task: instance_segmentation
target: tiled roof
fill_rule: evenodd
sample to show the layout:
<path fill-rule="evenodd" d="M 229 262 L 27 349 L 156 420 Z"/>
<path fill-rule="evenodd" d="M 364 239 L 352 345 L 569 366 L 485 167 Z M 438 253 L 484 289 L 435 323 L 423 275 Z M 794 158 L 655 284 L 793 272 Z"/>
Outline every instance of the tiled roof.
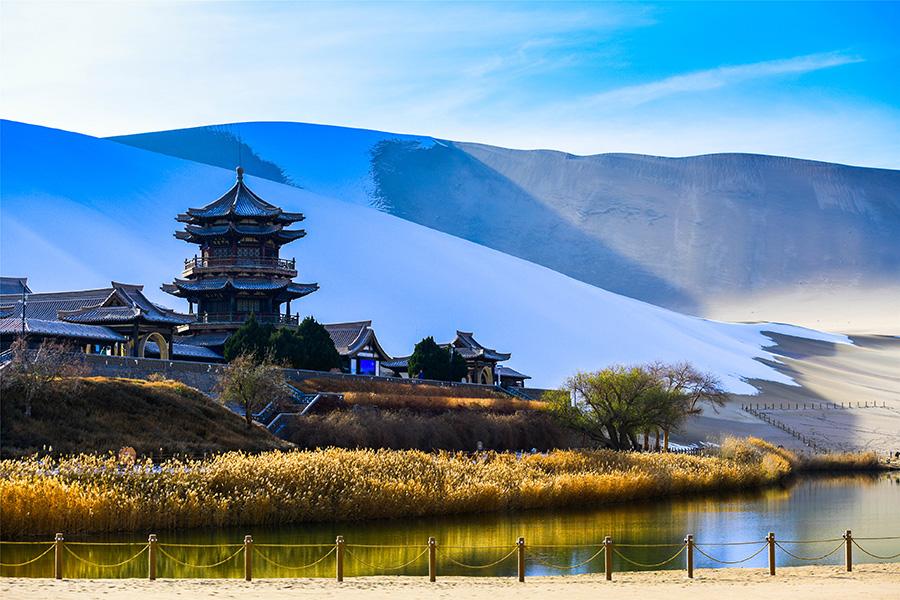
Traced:
<path fill-rule="evenodd" d="M 26 317 L 26 332 L 32 334 L 107 342 L 120 342 L 125 341 L 125 337 L 104 326 L 90 325 L 71 323 L 55 320 L 45 320 Z M 0 318 L 0 334 L 20 334 L 22 327 L 21 317 Z"/>
<path fill-rule="evenodd" d="M 178 324 L 190 322 L 193 318 L 156 305 L 144 296 L 142 292 L 143 286 L 112 282 L 112 287 L 99 289 L 44 293 L 33 293 L 27 296 L 26 317 L 49 321 L 84 322 L 90 324 L 105 322 L 126 322 L 135 315 L 134 308 L 140 309 L 140 317 L 146 321 L 167 324 Z M 12 316 L 21 317 L 22 309 L 21 296 L 3 294 L 0 298 L 0 305 L 12 307 Z"/>
<path fill-rule="evenodd" d="M 354 322 L 328 324 L 324 325 L 334 343 L 336 348 L 341 356 L 350 357 L 354 356 L 360 351 L 370 345 L 375 353 L 381 357 L 383 365 L 385 360 L 391 360 L 390 356 L 381 346 L 371 326 L 371 321 L 360 321 Z"/>
<path fill-rule="evenodd" d="M 216 360 L 223 360 L 222 356 L 214 351 L 206 347 L 188 344 L 173 343 L 171 353 L 173 358 L 183 357 L 186 358 L 198 358 Z M 159 346 L 154 342 L 149 341 L 145 343 L 145 354 L 151 354 L 159 357 Z"/>
<path fill-rule="evenodd" d="M 296 283 L 289 279 L 263 279 L 217 277 L 192 280 L 175 279 L 173 284 L 163 284 L 162 291 L 178 296 L 201 292 L 221 290 L 229 287 L 236 290 L 249 291 L 283 291 L 295 298 L 301 297 L 319 290 L 318 284 L 312 283 Z"/>
<path fill-rule="evenodd" d="M 271 237 L 282 243 L 287 243 L 306 236 L 306 230 L 293 230 L 283 229 L 281 225 L 250 225 L 229 223 L 231 224 L 201 226 L 190 224 L 185 225 L 185 230 L 176 232 L 175 237 L 182 240 L 191 241 L 197 238 L 219 237 L 230 234 L 244 236 Z"/>
<path fill-rule="evenodd" d="M 504 361 L 510 358 L 512 354 L 497 352 L 496 350 L 485 347 L 476 341 L 472 332 L 465 332 L 457 330 L 457 336 L 451 344 L 466 358 L 482 358 L 493 361 Z"/>
<path fill-rule="evenodd" d="M 230 336 L 232 332 L 222 332 L 218 333 L 209 333 L 197 334 L 189 336 L 176 336 L 174 339 L 175 343 L 182 343 L 186 345 L 207 346 L 220 346 L 224 344 Z"/>
<path fill-rule="evenodd" d="M 410 356 L 404 357 L 399 357 L 388 360 L 381 363 L 383 367 L 386 367 L 392 369 L 407 369 Z"/>
<path fill-rule="evenodd" d="M 27 278 L 11 277 L 0 277 L 0 294 L 16 294 L 20 296 L 24 293 L 28 294 L 32 293 L 27 284 Z"/>
<path fill-rule="evenodd" d="M 531 379 L 531 377 L 523 374 L 509 367 L 503 366 L 498 366 L 496 370 L 498 376 L 503 377 L 519 379 Z"/>
<path fill-rule="evenodd" d="M 202 208 L 198 209 L 188 209 L 187 214 L 181 217 L 201 219 L 228 217 L 249 218 L 276 218 L 281 222 L 294 222 L 303 220 L 303 215 L 299 213 L 285 213 L 279 208 L 267 202 L 254 193 L 243 181 L 243 170 L 238 166 L 236 183 L 218 199 Z"/>

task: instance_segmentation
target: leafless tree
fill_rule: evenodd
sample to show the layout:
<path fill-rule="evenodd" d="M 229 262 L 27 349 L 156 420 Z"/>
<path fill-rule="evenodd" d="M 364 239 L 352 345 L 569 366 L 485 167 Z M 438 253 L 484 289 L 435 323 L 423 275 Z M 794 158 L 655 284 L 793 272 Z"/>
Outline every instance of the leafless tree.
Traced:
<path fill-rule="evenodd" d="M 25 403 L 25 416 L 31 417 L 34 402 L 46 395 L 55 381 L 66 378 L 78 378 L 84 376 L 90 371 L 83 359 L 83 355 L 71 344 L 46 338 L 35 348 L 29 348 L 26 337 L 20 336 L 12 344 L 10 348 L 12 355 L 11 361 L 0 370 L 0 387 L 6 393 L 17 393 L 22 395 Z"/>
<path fill-rule="evenodd" d="M 270 402 L 281 402 L 287 398 L 288 390 L 282 367 L 268 359 L 258 360 L 251 354 L 243 354 L 233 359 L 225 368 L 218 384 L 219 398 L 224 403 L 232 402 L 239 405 L 243 411 L 247 427 L 250 428 L 252 424 L 253 414 Z"/>
<path fill-rule="evenodd" d="M 663 389 L 670 393 L 672 398 L 679 398 L 680 409 L 683 413 L 682 417 L 701 414 L 703 410 L 703 404 L 710 404 L 715 411 L 717 407 L 724 406 L 727 395 L 719 379 L 712 374 L 700 371 L 687 361 L 673 364 L 657 363 L 650 365 L 649 369 L 659 381 Z M 671 426 L 663 425 L 665 451 L 668 451 L 668 439 Z M 676 419 L 673 423 L 678 424 Z"/>

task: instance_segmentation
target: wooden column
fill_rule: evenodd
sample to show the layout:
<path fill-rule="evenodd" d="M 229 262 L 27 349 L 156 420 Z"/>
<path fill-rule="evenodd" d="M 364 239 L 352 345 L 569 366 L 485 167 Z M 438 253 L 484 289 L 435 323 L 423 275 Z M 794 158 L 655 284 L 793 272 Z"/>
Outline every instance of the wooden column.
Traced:
<path fill-rule="evenodd" d="M 344 545 L 345 545 L 343 536 L 337 536 L 336 541 L 336 579 L 339 583 L 343 581 L 343 573 Z"/>
<path fill-rule="evenodd" d="M 151 582 L 157 578 L 157 549 L 158 539 L 156 534 L 150 534 L 148 538 L 148 577 Z"/>
<path fill-rule="evenodd" d="M 244 539 L 244 559 L 245 581 L 252 581 L 252 561 L 253 541 L 251 535 L 246 535 Z"/>
<path fill-rule="evenodd" d="M 517 541 L 517 569 L 519 582 L 525 582 L 525 541 L 524 537 L 519 537 Z"/>
<path fill-rule="evenodd" d="M 776 574 L 775 555 L 775 536 L 774 532 L 769 532 L 767 537 L 768 547 L 768 552 L 769 572 L 770 576 L 774 576 Z"/>
<path fill-rule="evenodd" d="M 693 553 L 694 549 L 694 539 L 692 534 L 688 534 L 685 539 L 686 548 L 687 556 L 686 560 L 687 562 L 687 574 L 688 578 L 693 578 L 694 563 L 694 557 Z"/>
<path fill-rule="evenodd" d="M 845 540 L 845 564 L 847 572 L 852 572 L 852 537 L 851 530 L 847 529 L 843 536 Z"/>
<path fill-rule="evenodd" d="M 428 554 L 429 582 L 436 582 L 436 541 L 434 537 L 428 537 L 428 547 L 429 551 Z"/>
<path fill-rule="evenodd" d="M 54 551 L 54 576 L 57 580 L 61 580 L 63 577 L 63 561 L 64 541 L 64 537 L 62 533 L 56 533 L 54 541 L 55 542 Z"/>
<path fill-rule="evenodd" d="M 612 580 L 612 556 L 613 544 L 611 536 L 606 536 L 603 543 L 605 549 L 604 553 L 605 569 L 605 576 L 607 581 Z"/>

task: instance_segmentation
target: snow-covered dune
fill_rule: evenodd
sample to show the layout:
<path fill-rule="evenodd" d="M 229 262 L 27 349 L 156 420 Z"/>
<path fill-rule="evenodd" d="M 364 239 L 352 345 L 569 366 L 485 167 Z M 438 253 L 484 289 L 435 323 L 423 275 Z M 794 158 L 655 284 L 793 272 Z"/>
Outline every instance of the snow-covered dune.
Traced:
<path fill-rule="evenodd" d="M 513 353 L 512 366 L 533 376 L 535 386 L 554 386 L 578 369 L 596 369 L 612 363 L 689 360 L 720 375 L 733 392 L 752 392 L 744 377 L 790 383 L 787 377 L 755 359 L 773 357 L 763 349 L 771 342 L 762 332 L 767 330 L 841 343 L 847 338 L 783 325 L 726 324 L 687 316 L 603 290 L 549 269 L 364 206 L 331 199 L 280 183 L 249 177 L 250 186 L 264 198 L 289 210 L 305 212 L 308 236 L 285 247 L 284 255 L 297 257 L 300 280 L 319 282 L 321 290 L 295 304 L 295 309 L 325 322 L 370 319 L 388 352 L 406 354 L 415 342 L 427 335 L 449 340 L 456 329 L 473 330 L 480 341 Z M 173 238 L 176 213 L 211 202 L 233 183 L 234 172 L 78 134 L 3 121 L 0 169 L 2 202 L 2 274 L 27 277 L 34 291 L 106 286 L 110 280 L 145 284 L 149 297 L 174 307 L 179 304 L 157 288 L 180 274 L 182 262 L 196 248 Z"/>
<path fill-rule="evenodd" d="M 247 166 L 250 173 L 358 204 L 370 205 L 400 217 L 535 262 L 594 285 L 682 312 L 732 320 L 778 320 L 843 331 L 900 334 L 900 311 L 889 310 L 900 296 L 900 171 L 861 168 L 772 156 L 727 154 L 680 158 L 611 154 L 582 157 L 554 151 L 523 151 L 422 137 L 299 123 L 241 123 L 113 138 L 124 143 L 213 165 L 232 167 L 241 154 L 256 162 Z"/>

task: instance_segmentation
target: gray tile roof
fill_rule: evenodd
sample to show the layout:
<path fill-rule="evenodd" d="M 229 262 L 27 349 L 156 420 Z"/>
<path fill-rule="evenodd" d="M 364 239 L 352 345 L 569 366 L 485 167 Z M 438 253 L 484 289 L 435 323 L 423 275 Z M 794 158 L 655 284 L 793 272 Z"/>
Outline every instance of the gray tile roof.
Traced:
<path fill-rule="evenodd" d="M 327 324 L 323 325 L 331 337 L 340 355 L 346 357 L 352 357 L 365 348 L 370 346 L 381 359 L 383 365 L 385 360 L 391 360 L 390 355 L 383 349 L 378 341 L 374 331 L 371 327 L 371 320 L 354 322 Z"/>
<path fill-rule="evenodd" d="M 205 333 L 188 336 L 177 336 L 173 339 L 175 343 L 182 343 L 187 345 L 206 346 L 220 346 L 224 344 L 230 336 L 232 332 L 220 332 L 218 333 Z"/>
<path fill-rule="evenodd" d="M 223 360 L 222 356 L 214 351 L 206 347 L 188 344 L 172 343 L 172 358 L 198 358 L 214 360 Z M 145 354 L 151 354 L 159 357 L 159 346 L 154 342 L 149 341 L 145 343 Z"/>
<path fill-rule="evenodd" d="M 243 180 L 243 172 L 239 166 L 236 183 L 218 199 L 202 208 L 198 209 L 190 208 L 185 215 L 180 215 L 180 220 L 191 219 L 204 219 L 228 217 L 247 218 L 261 218 L 265 219 L 274 218 L 283 223 L 303 220 L 303 215 L 299 213 L 286 213 L 279 208 L 267 202 L 254 193 Z"/>
<path fill-rule="evenodd" d="M 23 292 L 27 294 L 32 293 L 27 284 L 27 278 L 11 277 L 0 277 L 0 294 L 16 294 L 21 296 Z"/>
<path fill-rule="evenodd" d="M 187 241 L 191 241 L 197 238 L 218 237 L 230 234 L 241 236 L 271 237 L 284 244 L 306 236 L 306 230 L 295 230 L 283 229 L 281 225 L 248 225 L 231 223 L 219 225 L 202 225 L 186 224 L 184 231 L 175 232 L 175 238 Z"/>
<path fill-rule="evenodd" d="M 45 320 L 26 317 L 26 332 L 32 334 L 94 341 L 113 342 L 119 342 L 126 341 L 125 337 L 104 326 L 71 323 L 55 320 Z M 9 334 L 16 335 L 21 333 L 22 324 L 21 317 L 0 318 L 0 334 Z"/>
<path fill-rule="evenodd" d="M 503 366 L 498 366 L 496 370 L 498 377 L 504 377 L 518 379 L 531 379 L 531 377 L 523 374 L 509 367 Z"/>

